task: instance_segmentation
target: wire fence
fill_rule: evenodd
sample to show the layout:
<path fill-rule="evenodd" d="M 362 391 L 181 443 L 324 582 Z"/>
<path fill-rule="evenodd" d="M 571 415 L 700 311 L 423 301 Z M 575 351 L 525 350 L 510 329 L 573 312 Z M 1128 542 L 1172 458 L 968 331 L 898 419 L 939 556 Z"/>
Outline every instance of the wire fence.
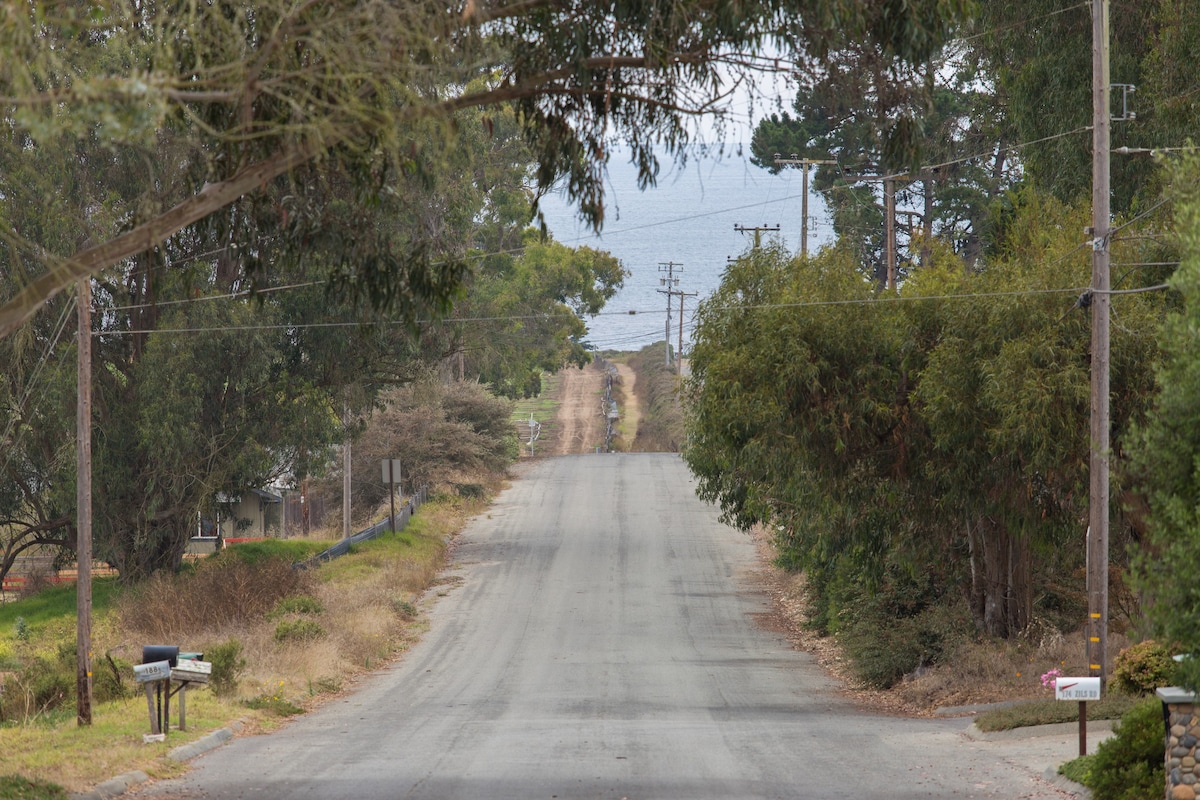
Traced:
<path fill-rule="evenodd" d="M 311 568 L 330 560 L 348 554 L 355 545 L 378 537 L 393 530 L 390 516 L 358 533 L 343 539 L 325 550 L 305 560 L 293 563 L 293 568 L 300 570 Z M 428 487 L 422 487 L 414 493 L 395 515 L 395 531 L 399 532 L 404 529 L 415 512 L 428 498 Z"/>

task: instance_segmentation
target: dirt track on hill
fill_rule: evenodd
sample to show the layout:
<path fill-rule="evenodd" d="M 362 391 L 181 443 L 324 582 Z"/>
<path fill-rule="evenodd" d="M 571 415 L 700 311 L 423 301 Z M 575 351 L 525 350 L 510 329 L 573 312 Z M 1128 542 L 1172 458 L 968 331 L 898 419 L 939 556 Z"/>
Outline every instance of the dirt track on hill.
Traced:
<path fill-rule="evenodd" d="M 552 453 L 556 455 L 568 455 L 592 452 L 604 442 L 605 421 L 602 415 L 601 400 L 604 392 L 605 372 L 601 366 L 594 362 L 582 369 L 569 367 L 561 371 L 560 402 L 557 416 L 558 434 Z"/>

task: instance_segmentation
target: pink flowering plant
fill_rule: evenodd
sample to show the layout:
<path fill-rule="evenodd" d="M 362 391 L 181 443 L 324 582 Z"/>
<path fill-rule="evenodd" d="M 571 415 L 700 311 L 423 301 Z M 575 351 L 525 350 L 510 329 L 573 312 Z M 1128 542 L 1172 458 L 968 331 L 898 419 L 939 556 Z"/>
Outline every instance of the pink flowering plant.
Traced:
<path fill-rule="evenodd" d="M 1062 674 L 1061 670 L 1054 668 L 1045 673 L 1041 677 L 1041 684 L 1045 687 L 1053 689 L 1056 688 L 1056 681 Z"/>

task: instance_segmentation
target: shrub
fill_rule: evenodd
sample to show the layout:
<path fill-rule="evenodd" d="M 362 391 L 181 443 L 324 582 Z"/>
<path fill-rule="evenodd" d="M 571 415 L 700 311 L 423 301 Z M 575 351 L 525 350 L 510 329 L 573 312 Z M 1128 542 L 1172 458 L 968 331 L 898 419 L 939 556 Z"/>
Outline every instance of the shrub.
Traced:
<path fill-rule="evenodd" d="M 207 648 L 205 654 L 212 667 L 208 686 L 216 696 L 229 697 L 236 694 L 240 677 L 246 666 L 246 659 L 242 656 L 243 644 L 236 639 L 230 639 L 225 642 Z"/>
<path fill-rule="evenodd" d="M 0 696 L 0 719 L 29 719 L 74 702 L 76 689 L 75 644 L 61 644 L 53 654 L 43 652 L 27 658 L 23 668 L 4 682 L 4 692 Z"/>
<path fill-rule="evenodd" d="M 127 627 L 163 641 L 184 641 L 188 635 L 201 631 L 261 618 L 267 615 L 282 598 L 301 593 L 312 577 L 292 569 L 290 560 L 276 557 L 248 562 L 226 553 L 199 562 L 194 572 L 175 576 L 157 574 L 121 600 L 119 608 L 122 620 Z"/>
<path fill-rule="evenodd" d="M 264 695 L 244 701 L 244 705 L 249 708 L 259 710 L 264 710 L 281 717 L 293 716 L 304 713 L 304 709 L 296 705 L 280 695 Z"/>
<path fill-rule="evenodd" d="M 1165 737 L 1161 703 L 1155 699 L 1138 704 L 1122 717 L 1113 737 L 1100 744 L 1088 771 L 1089 787 L 1095 800 L 1158 800 L 1163 797 L 1165 783 L 1164 764 Z"/>
<path fill-rule="evenodd" d="M 915 578 L 900 570 L 893 570 L 874 592 L 844 579 L 833 588 L 833 607 L 837 608 L 836 632 L 847 653 L 855 676 L 864 684 L 873 688 L 888 689 L 919 668 L 939 663 L 971 630 L 967 609 L 963 605 L 940 596 L 928 580 Z"/>
<path fill-rule="evenodd" d="M 1176 671 L 1176 665 L 1166 648 L 1152 640 L 1147 640 L 1130 646 L 1120 652 L 1114 662 L 1112 678 L 1110 686 L 1113 691 L 1133 695 L 1147 695 L 1153 693 L 1156 688 L 1171 684 Z"/>
<path fill-rule="evenodd" d="M 274 638 L 277 643 L 300 642 L 309 641 L 320 638 L 325 635 L 324 629 L 314 621 L 305 619 L 281 621 L 276 627 L 274 633 Z"/>
<path fill-rule="evenodd" d="M 133 667 L 131 662 L 121 659 L 115 659 L 110 655 L 106 654 L 103 662 L 98 661 L 93 666 L 93 697 L 96 702 L 104 702 L 126 698 L 132 696 L 134 690 L 132 678 L 133 674 Z"/>
<path fill-rule="evenodd" d="M 322 613 L 324 609 L 319 600 L 309 595 L 296 595 L 281 599 L 268 616 L 269 619 L 278 619 L 290 614 L 297 615 L 314 615 Z"/>
<path fill-rule="evenodd" d="M 418 610 L 413 603 L 403 600 L 395 599 L 392 603 L 393 609 L 403 620 L 410 621 L 416 618 L 418 614 Z"/>

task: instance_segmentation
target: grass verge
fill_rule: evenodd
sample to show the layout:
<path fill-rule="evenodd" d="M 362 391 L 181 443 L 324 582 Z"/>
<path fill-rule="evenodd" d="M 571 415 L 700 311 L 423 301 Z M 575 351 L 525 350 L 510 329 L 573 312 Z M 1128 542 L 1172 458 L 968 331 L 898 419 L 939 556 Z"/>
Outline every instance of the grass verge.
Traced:
<path fill-rule="evenodd" d="M 57 798 L 86 790 L 113 776 L 139 769 L 157 780 L 178 774 L 185 768 L 165 758 L 167 751 L 240 720 L 248 730 L 269 730 L 342 690 L 358 673 L 385 665 L 409 647 L 425 627 L 419 615 L 425 590 L 439 582 L 450 540 L 469 516 L 485 508 L 486 498 L 443 497 L 425 504 L 403 532 L 358 545 L 351 554 L 321 566 L 299 586 L 298 601 L 277 604 L 274 612 L 196 627 L 182 618 L 171 629 L 184 649 L 208 650 L 237 641 L 244 663 L 228 696 L 219 697 L 208 689 L 188 690 L 187 731 L 171 730 L 165 743 L 143 743 L 150 726 L 145 696 L 131 691 L 132 675 L 127 675 L 125 696 L 93 705 L 93 725 L 78 727 L 72 702 L 42 708 L 33 706 L 0 722 L 0 747 L 8 783 L 0 785 L 0 798 Z M 74 639 L 75 588 L 57 587 L 35 597 L 0 606 L 0 653 L 8 653 L 11 670 Z M 99 585 L 92 623 L 97 670 L 107 669 L 103 654 L 109 650 L 136 662 L 144 643 L 161 643 L 150 634 L 127 625 L 119 609 L 128 599 L 124 588 L 105 578 Z M 298 560 L 327 546 L 327 541 L 298 542 L 291 540 L 240 545 L 226 554 L 226 561 Z M 276 637 L 280 624 L 312 620 L 313 637 Z M 18 640 L 15 621 L 19 616 L 27 621 Z M 194 579 L 198 569 L 185 572 L 178 580 Z M 173 720 L 177 723 L 177 704 L 172 703 Z"/>
<path fill-rule="evenodd" d="M 1048 699 L 1035 701 L 982 713 L 975 718 L 975 724 L 981 731 L 990 732 L 1057 723 L 1076 722 L 1078 718 L 1078 703 L 1065 702 Z M 1087 703 L 1088 720 L 1104 720 L 1119 719 L 1122 715 L 1141 702 L 1144 698 L 1125 695 L 1111 694 L 1098 701 Z"/>

